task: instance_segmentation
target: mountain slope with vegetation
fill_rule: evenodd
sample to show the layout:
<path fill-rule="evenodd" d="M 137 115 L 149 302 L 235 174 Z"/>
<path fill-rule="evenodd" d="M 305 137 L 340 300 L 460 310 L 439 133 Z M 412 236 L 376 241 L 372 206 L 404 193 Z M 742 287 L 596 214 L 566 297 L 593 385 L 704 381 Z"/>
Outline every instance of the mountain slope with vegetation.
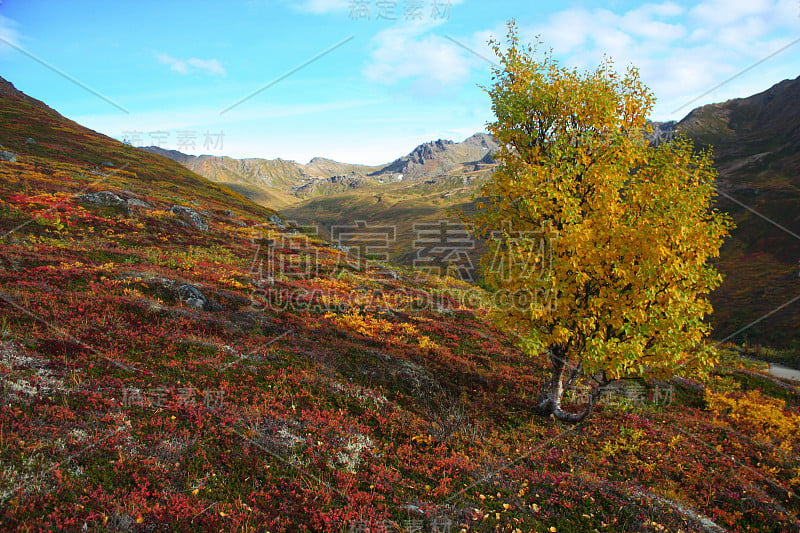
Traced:
<path fill-rule="evenodd" d="M 379 264 L 368 267 L 322 241 L 297 233 L 275 213 L 164 158 L 138 150 L 82 127 L 2 82 L 0 86 L 0 395 L 0 529 L 7 531 L 348 531 L 383 528 L 389 531 L 598 531 L 792 531 L 798 528 L 800 477 L 800 393 L 794 385 L 773 378 L 730 352 L 708 382 L 641 383 L 609 395 L 589 423 L 573 426 L 530 417 L 547 372 L 545 360 L 525 358 L 513 338 L 491 325 L 482 290 L 448 278 L 415 279 L 409 272 Z"/>
<path fill-rule="evenodd" d="M 800 321 L 800 303 L 785 304 L 800 295 L 800 154 L 800 78 L 781 82 L 761 93 L 752 96 L 697 108 L 675 126 L 678 133 L 688 136 L 701 148 L 711 147 L 719 173 L 718 188 L 720 192 L 719 206 L 732 215 L 737 225 L 732 238 L 722 250 L 720 266 L 726 277 L 722 286 L 715 293 L 715 322 L 718 338 L 725 338 L 770 312 L 770 317 L 734 337 L 736 341 L 757 344 L 771 344 L 800 350 L 800 341 L 797 337 L 797 325 Z"/>

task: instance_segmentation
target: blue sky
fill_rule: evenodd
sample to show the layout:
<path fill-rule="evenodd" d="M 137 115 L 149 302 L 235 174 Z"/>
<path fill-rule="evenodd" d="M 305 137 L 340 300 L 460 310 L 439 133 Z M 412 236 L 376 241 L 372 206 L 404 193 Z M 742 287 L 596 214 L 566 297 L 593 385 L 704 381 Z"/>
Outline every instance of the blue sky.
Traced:
<path fill-rule="evenodd" d="M 190 1 L 87 1 L 1 0 L 0 11 L 0 75 L 68 117 L 105 134 L 145 145 L 154 144 L 188 153 L 293 159 L 304 163 L 316 155 L 349 162 L 377 164 L 402 156 L 421 142 L 441 138 L 460 140 L 482 129 L 492 117 L 488 97 L 478 86 L 490 81 L 488 38 L 504 36 L 506 20 L 516 19 L 524 40 L 531 41 L 538 35 L 565 64 L 590 69 L 607 53 L 620 68 L 634 63 L 658 98 L 653 119 L 680 119 L 695 106 L 759 92 L 784 79 L 800 77 L 800 42 L 765 60 L 800 37 L 800 0 L 705 0 L 698 2 L 564 2 L 461 0 L 252 0 L 220 2 Z"/>

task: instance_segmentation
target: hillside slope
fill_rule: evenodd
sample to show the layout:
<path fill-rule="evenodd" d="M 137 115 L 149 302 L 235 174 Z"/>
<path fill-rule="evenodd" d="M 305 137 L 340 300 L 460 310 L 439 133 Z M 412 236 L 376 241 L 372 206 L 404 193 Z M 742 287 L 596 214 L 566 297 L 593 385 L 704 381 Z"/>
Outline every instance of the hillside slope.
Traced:
<path fill-rule="evenodd" d="M 673 390 L 663 383 L 641 383 L 640 396 L 612 392 L 591 421 L 574 428 L 530 416 L 540 386 L 547 376 L 543 358 L 528 358 L 485 317 L 482 291 L 450 279 L 418 280 L 378 263 L 369 267 L 319 241 L 294 232 L 268 210 L 163 158 L 122 144 L 77 125 L 4 83 L 0 85 L 0 424 L 0 531 L 274 531 L 562 531 L 765 531 L 779 533 L 798 529 L 800 474 L 800 391 L 731 355 L 705 384 L 681 379 Z"/>
<path fill-rule="evenodd" d="M 720 207 L 732 215 L 737 224 L 733 237 L 722 250 L 720 267 L 727 278 L 714 295 L 716 336 L 724 338 L 771 312 L 769 317 L 736 336 L 737 341 L 800 348 L 797 327 L 800 322 L 800 301 L 785 305 L 800 294 L 800 186 L 800 78 L 784 81 L 759 94 L 695 109 L 676 125 L 677 131 L 691 138 L 701 147 L 711 146 L 719 173 Z"/>

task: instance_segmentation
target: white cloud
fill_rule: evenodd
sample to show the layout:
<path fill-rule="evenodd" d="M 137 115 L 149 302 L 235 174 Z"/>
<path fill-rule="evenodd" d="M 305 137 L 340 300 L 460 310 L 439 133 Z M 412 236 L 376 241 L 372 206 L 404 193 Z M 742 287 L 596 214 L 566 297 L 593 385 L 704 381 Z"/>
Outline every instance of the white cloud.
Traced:
<path fill-rule="evenodd" d="M 554 13 L 543 22 L 521 29 L 522 39 L 533 42 L 538 34 L 546 46 L 553 48 L 555 54 L 569 65 L 581 68 L 592 68 L 602 60 L 604 54 L 614 59 L 619 69 L 630 64 L 639 67 L 643 80 L 654 92 L 658 100 L 654 113 L 655 118 L 680 118 L 697 105 L 760 92 L 769 86 L 755 70 L 721 87 L 703 99 L 676 111 L 694 98 L 791 42 L 800 28 L 800 8 L 795 0 L 705 0 L 688 10 L 670 1 L 656 4 L 648 4 L 620 13 L 605 9 L 570 8 Z M 775 59 L 783 62 L 784 77 L 796 77 L 799 73 L 790 67 L 790 59 Z M 795 50 L 786 52 L 785 58 L 798 53 L 800 46 Z"/>
<path fill-rule="evenodd" d="M 0 42 L 0 51 L 7 51 L 9 48 L 6 42 L 10 43 L 13 45 L 20 46 L 19 39 L 20 41 L 20 35 L 18 29 L 19 26 L 17 22 L 0 14 L 0 37 L 4 42 Z"/>
<path fill-rule="evenodd" d="M 157 53 L 156 57 L 160 63 L 167 65 L 174 71 L 183 74 L 187 74 L 191 72 L 198 71 L 206 74 L 213 75 L 225 76 L 226 72 L 220 61 L 216 59 L 203 59 L 195 58 L 181 59 L 175 58 L 166 54 Z"/>
<path fill-rule="evenodd" d="M 702 26 L 713 27 L 725 26 L 749 17 L 762 16 L 772 10 L 775 4 L 772 0 L 705 0 L 690 10 L 690 20 Z"/>
<path fill-rule="evenodd" d="M 470 67 L 475 61 L 471 54 L 456 43 L 439 34 L 435 34 L 431 31 L 442 24 L 443 20 L 429 20 L 425 21 L 405 21 L 379 32 L 373 37 L 368 62 L 361 73 L 370 81 L 389 85 L 411 80 L 412 86 L 422 93 L 435 93 L 446 87 L 459 84 L 470 77 Z"/>

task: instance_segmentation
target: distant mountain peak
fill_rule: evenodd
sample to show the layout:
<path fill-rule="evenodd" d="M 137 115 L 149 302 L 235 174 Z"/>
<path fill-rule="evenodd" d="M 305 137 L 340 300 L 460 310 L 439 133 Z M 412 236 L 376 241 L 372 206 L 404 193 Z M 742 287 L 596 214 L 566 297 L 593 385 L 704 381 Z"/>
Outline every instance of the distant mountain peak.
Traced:
<path fill-rule="evenodd" d="M 329 162 L 334 163 L 338 163 L 338 162 L 332 159 L 324 157 L 316 156 L 318 157 L 314 157 L 309 161 L 309 165 L 317 163 L 327 163 Z"/>
<path fill-rule="evenodd" d="M 487 156 L 495 153 L 498 147 L 497 143 L 493 137 L 485 133 L 477 133 L 459 143 L 451 140 L 440 139 L 423 143 L 419 145 L 407 155 L 397 159 L 382 169 L 371 175 L 387 174 L 402 175 L 404 180 L 422 179 L 441 175 L 459 164 L 480 161 L 484 161 Z"/>

